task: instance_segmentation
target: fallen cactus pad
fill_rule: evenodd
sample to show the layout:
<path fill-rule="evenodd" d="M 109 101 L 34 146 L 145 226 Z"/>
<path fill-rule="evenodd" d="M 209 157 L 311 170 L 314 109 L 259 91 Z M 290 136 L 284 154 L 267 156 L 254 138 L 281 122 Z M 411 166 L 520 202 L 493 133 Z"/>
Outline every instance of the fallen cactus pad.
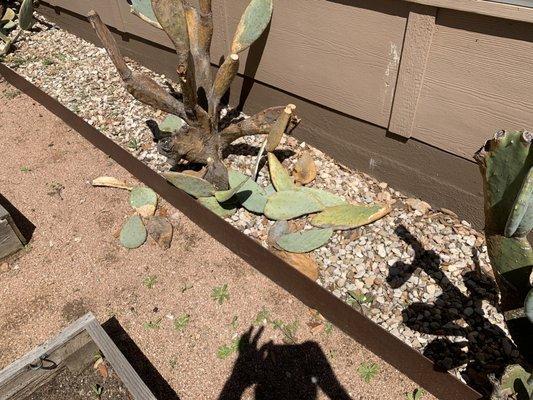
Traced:
<path fill-rule="evenodd" d="M 130 249 L 134 249 L 139 247 L 146 241 L 147 237 L 147 231 L 144 225 L 140 216 L 135 215 L 128 218 L 128 219 L 122 228 L 120 234 L 120 243 L 126 248 Z"/>
<path fill-rule="evenodd" d="M 377 220 L 388 214 L 391 210 L 390 205 L 381 205 L 377 204 L 373 205 L 364 205 L 346 204 L 328 208 L 313 217 L 310 222 L 313 226 L 325 228 L 331 228 L 335 230 L 342 230 L 353 229 L 368 224 Z"/>
<path fill-rule="evenodd" d="M 259 214 L 263 214 L 267 201 L 267 196 L 266 191 L 248 176 L 238 171 L 230 170 L 229 173 L 229 177 L 230 187 L 235 188 L 239 187 L 234 196 L 235 200 L 247 210 L 254 213 Z"/>
<path fill-rule="evenodd" d="M 294 190 L 286 190 L 284 191 L 277 192 L 269 197 L 264 211 L 264 215 L 271 220 L 287 220 L 299 217 L 305 215 L 321 211 L 325 208 L 315 197 L 302 191 Z"/>
<path fill-rule="evenodd" d="M 306 253 L 316 249 L 326 244 L 330 239 L 333 234 L 333 229 L 329 228 L 322 229 L 316 229 L 304 230 L 297 232 L 283 235 L 277 239 L 278 246 L 284 250 L 293 253 Z"/>
<path fill-rule="evenodd" d="M 204 197 L 197 199 L 201 204 L 220 217 L 225 218 L 230 217 L 236 213 L 237 209 L 235 204 L 227 203 L 219 203 L 217 199 L 213 196 L 214 197 Z"/>
<path fill-rule="evenodd" d="M 172 184 L 192 196 L 197 198 L 206 197 L 210 197 L 214 195 L 216 191 L 215 187 L 209 182 L 201 178 L 186 174 L 177 172 L 166 172 L 161 175 L 166 179 Z"/>
<path fill-rule="evenodd" d="M 277 191 L 292 190 L 296 188 L 293 179 L 288 172 L 279 161 L 273 153 L 268 153 L 268 158 L 269 170 L 272 183 L 274 187 Z"/>
<path fill-rule="evenodd" d="M 298 187 L 296 190 L 309 194 L 315 197 L 325 208 L 346 204 L 347 203 L 343 199 L 336 195 L 321 189 L 306 187 Z"/>

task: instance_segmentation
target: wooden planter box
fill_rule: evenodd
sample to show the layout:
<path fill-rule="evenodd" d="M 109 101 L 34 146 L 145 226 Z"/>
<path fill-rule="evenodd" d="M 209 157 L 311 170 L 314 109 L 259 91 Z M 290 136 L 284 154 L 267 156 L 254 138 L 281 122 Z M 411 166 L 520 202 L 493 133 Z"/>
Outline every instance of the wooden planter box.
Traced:
<path fill-rule="evenodd" d="M 4 258 L 14 253 L 22 248 L 27 242 L 15 224 L 12 218 L 6 209 L 0 205 L 0 261 Z"/>
<path fill-rule="evenodd" d="M 67 368 L 74 374 L 83 370 L 91 363 L 96 352 L 100 351 L 129 392 L 134 400 L 156 400 L 156 398 L 140 378 L 128 361 L 97 321 L 92 313 L 88 313 L 70 325 L 57 336 L 31 351 L 4 369 L 0 373 L 0 400 L 24 399 L 41 386 L 56 376 L 63 368 Z"/>

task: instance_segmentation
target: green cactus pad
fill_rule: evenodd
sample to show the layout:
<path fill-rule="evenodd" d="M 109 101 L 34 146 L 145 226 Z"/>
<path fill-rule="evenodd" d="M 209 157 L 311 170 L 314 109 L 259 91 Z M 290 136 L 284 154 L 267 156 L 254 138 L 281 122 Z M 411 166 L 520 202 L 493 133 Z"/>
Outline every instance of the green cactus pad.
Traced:
<path fill-rule="evenodd" d="M 527 317 L 532 324 L 533 322 L 533 289 L 530 289 L 526 298 L 524 305 L 524 310 Z"/>
<path fill-rule="evenodd" d="M 189 175 L 177 172 L 166 172 L 161 175 L 175 186 L 184 191 L 192 196 L 197 198 L 214 196 L 216 190 L 214 186 L 209 182 L 203 179 Z"/>
<path fill-rule="evenodd" d="M 19 19 L 19 25 L 22 30 L 28 30 L 32 27 L 34 23 L 33 12 L 34 8 L 33 7 L 33 0 L 23 0 L 19 10 L 18 21 Z"/>
<path fill-rule="evenodd" d="M 151 189 L 147 187 L 134 187 L 130 193 L 129 201 L 131 206 L 136 209 L 140 208 L 147 205 L 152 205 L 155 207 L 157 204 L 157 194 Z"/>
<path fill-rule="evenodd" d="M 516 395 L 519 394 L 518 399 L 529 399 L 533 392 L 533 385 L 529 382 L 532 378 L 532 374 L 527 372 L 522 366 L 516 364 L 507 367 L 501 379 L 501 388 L 510 392 L 511 393 Z"/>
<path fill-rule="evenodd" d="M 251 0 L 243 15 L 242 16 L 235 33 L 231 48 L 231 53 L 238 53 L 243 51 L 250 47 L 261 35 L 268 25 L 271 19 L 273 8 L 273 0 Z"/>
<path fill-rule="evenodd" d="M 308 193 L 315 197 L 323 204 L 325 208 L 346 204 L 347 203 L 343 199 L 336 195 L 326 191 L 320 189 L 308 187 L 302 187 L 297 188 L 296 190 Z"/>
<path fill-rule="evenodd" d="M 10 21 L 5 24 L 1 29 L 8 30 L 15 28 L 17 26 L 17 22 L 15 19 L 14 21 Z"/>
<path fill-rule="evenodd" d="M 306 253 L 316 249 L 326 244 L 330 239 L 333 234 L 333 229 L 329 228 L 323 229 L 316 229 L 304 230 L 297 232 L 284 235 L 280 237 L 277 241 L 279 247 L 286 251 L 294 253 Z"/>
<path fill-rule="evenodd" d="M 161 124 L 159 124 L 159 128 L 162 132 L 166 132 L 173 133 L 179 131 L 179 129 L 186 123 L 179 117 L 174 115 L 170 115 L 165 118 Z"/>
<path fill-rule="evenodd" d="M 149 0 L 132 0 L 131 5 L 132 3 L 131 8 L 148 20 L 153 24 L 158 24 L 157 19 L 151 5 L 151 1 Z"/>
<path fill-rule="evenodd" d="M 235 204 L 229 203 L 219 203 L 217 199 L 213 196 L 214 197 L 203 197 L 198 199 L 199 203 L 220 217 L 225 218 L 230 217 L 236 213 L 237 209 Z"/>
<path fill-rule="evenodd" d="M 293 178 L 289 174 L 273 153 L 268 153 L 268 158 L 269 168 L 271 180 L 273 185 L 277 191 L 292 190 L 296 188 Z"/>
<path fill-rule="evenodd" d="M 506 237 L 516 236 L 525 236 L 533 227 L 533 168 L 530 169 L 524 181 L 515 201 L 506 224 L 504 233 Z"/>
<path fill-rule="evenodd" d="M 272 220 L 287 220 L 299 217 L 305 215 L 321 211 L 325 208 L 314 196 L 302 191 L 294 190 L 285 190 L 276 193 L 268 197 L 267 203 L 265 207 L 264 214 L 266 217 Z"/>
<path fill-rule="evenodd" d="M 310 222 L 314 226 L 325 228 L 331 228 L 337 230 L 342 230 L 353 229 L 373 222 L 381 218 L 391 211 L 390 206 L 386 205 L 364 205 L 346 204 L 328 208 L 313 217 Z"/>
<path fill-rule="evenodd" d="M 268 197 L 277 192 L 276 191 L 276 190 L 272 184 L 270 182 L 264 189 L 265 192 L 267 196 Z"/>
<path fill-rule="evenodd" d="M 259 214 L 263 214 L 267 201 L 267 196 L 265 190 L 257 184 L 254 180 L 238 171 L 232 170 L 228 171 L 230 187 L 234 188 L 238 188 L 234 197 L 234 199 L 246 209 L 251 212 Z"/>
<path fill-rule="evenodd" d="M 140 217 L 136 215 L 129 217 L 123 226 L 120 233 L 120 243 L 126 248 L 130 249 L 134 249 L 139 247 L 146 241 L 147 235 L 147 231 Z"/>

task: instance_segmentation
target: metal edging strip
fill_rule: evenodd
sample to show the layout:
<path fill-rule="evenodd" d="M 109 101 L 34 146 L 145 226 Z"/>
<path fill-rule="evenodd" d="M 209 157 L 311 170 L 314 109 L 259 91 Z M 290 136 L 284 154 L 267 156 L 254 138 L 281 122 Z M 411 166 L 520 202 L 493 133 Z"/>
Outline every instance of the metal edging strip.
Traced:
<path fill-rule="evenodd" d="M 153 189 L 164 199 L 182 212 L 208 234 L 264 275 L 309 307 L 316 310 L 345 333 L 438 398 L 444 400 L 473 400 L 483 398 L 480 394 L 449 373 L 438 371 L 433 363 L 427 358 L 310 279 L 305 276 L 268 250 L 201 205 L 187 194 L 168 183 L 164 178 L 67 108 L 2 63 L 0 63 L 0 74 L 11 84 L 45 107 L 97 148 L 105 153 L 140 181 Z"/>

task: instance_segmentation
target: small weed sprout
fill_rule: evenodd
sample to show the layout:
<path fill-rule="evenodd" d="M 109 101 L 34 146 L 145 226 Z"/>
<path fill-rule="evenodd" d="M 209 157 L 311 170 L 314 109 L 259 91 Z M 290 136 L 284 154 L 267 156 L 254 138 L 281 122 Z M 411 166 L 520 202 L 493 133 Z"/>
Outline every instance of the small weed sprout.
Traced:
<path fill-rule="evenodd" d="M 228 286 L 229 285 L 225 284 L 224 285 L 213 288 L 211 296 L 213 300 L 217 301 L 220 305 L 224 303 L 224 301 L 229 300 L 229 295 Z"/>
<path fill-rule="evenodd" d="M 143 324 L 143 327 L 148 330 L 152 330 L 159 329 L 162 318 L 160 318 L 155 321 L 149 321 Z"/>
<path fill-rule="evenodd" d="M 102 386 L 98 384 L 93 384 L 92 389 L 94 397 L 98 398 L 102 398 L 101 397 L 103 393 L 103 386 Z"/>
<path fill-rule="evenodd" d="M 190 315 L 185 313 L 180 315 L 174 320 L 174 326 L 175 330 L 180 331 L 184 330 L 188 324 L 190 320 Z"/>
<path fill-rule="evenodd" d="M 270 312 L 263 306 L 261 310 L 257 315 L 253 324 L 257 326 L 261 325 L 265 325 L 269 323 Z"/>
<path fill-rule="evenodd" d="M 143 284 L 149 289 L 151 289 L 156 285 L 157 281 L 157 276 L 153 275 L 149 276 L 148 276 L 143 280 Z"/>
<path fill-rule="evenodd" d="M 31 172 L 32 171 L 30 167 L 26 166 L 22 166 L 21 168 L 20 166 L 20 171 L 24 173 L 29 172 Z"/>
<path fill-rule="evenodd" d="M 333 329 L 333 325 L 329 322 L 325 322 L 324 327 L 324 332 L 329 335 L 330 334 L 332 333 Z"/>
<path fill-rule="evenodd" d="M 406 394 L 406 400 L 419 400 L 427 393 L 421 388 L 416 388 L 414 391 Z"/>
<path fill-rule="evenodd" d="M 127 144 L 128 148 L 135 150 L 138 150 L 140 147 L 140 143 L 138 139 L 136 138 L 131 138 L 128 142 Z"/>
<path fill-rule="evenodd" d="M 379 367 L 376 363 L 362 362 L 358 368 L 358 372 L 361 378 L 367 383 L 368 383 L 376 376 L 379 371 Z"/>

